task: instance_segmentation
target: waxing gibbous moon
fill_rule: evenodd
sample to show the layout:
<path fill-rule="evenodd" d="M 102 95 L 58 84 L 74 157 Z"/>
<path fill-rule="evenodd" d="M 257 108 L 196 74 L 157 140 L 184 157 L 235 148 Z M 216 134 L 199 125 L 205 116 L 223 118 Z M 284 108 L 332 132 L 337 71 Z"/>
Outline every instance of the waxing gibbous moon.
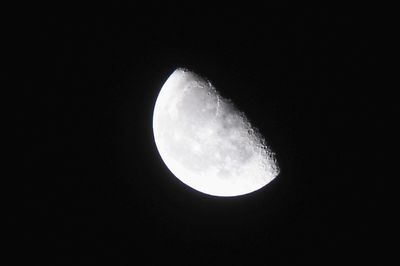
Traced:
<path fill-rule="evenodd" d="M 155 105 L 153 117 L 153 128 L 155 143 L 162 159 L 172 173 L 185 184 L 198 191 L 215 196 L 237 196 L 253 192 L 263 187 L 274 179 L 279 173 L 279 169 L 273 153 L 266 145 L 264 138 L 260 135 L 256 128 L 252 126 L 244 114 L 237 109 L 230 101 L 221 97 L 213 85 L 208 81 L 192 72 L 185 69 L 177 69 L 172 73 L 163 86 L 160 91 Z"/>

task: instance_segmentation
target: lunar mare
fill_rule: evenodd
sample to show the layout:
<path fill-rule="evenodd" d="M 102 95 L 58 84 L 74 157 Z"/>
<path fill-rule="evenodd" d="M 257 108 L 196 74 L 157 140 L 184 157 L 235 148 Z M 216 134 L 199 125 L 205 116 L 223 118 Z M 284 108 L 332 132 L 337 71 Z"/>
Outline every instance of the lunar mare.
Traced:
<path fill-rule="evenodd" d="M 261 188 L 270 182 L 280 173 L 274 155 L 266 145 L 265 141 L 256 128 L 252 126 L 244 114 L 237 109 L 231 102 L 221 96 L 210 82 L 192 72 L 185 69 L 177 69 L 171 75 L 160 90 L 154 109 L 153 120 L 153 128 L 155 143 L 162 159 L 171 172 L 185 184 L 201 192 L 216 196 L 235 196 L 249 193 Z"/>

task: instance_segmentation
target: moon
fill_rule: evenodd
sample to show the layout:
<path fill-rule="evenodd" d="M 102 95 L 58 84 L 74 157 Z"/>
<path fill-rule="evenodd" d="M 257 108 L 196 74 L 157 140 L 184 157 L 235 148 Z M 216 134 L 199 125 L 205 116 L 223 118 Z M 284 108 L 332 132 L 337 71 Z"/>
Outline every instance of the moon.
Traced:
<path fill-rule="evenodd" d="M 253 192 L 265 186 L 275 178 L 280 171 L 273 152 L 267 147 L 264 139 L 256 128 L 252 126 L 244 114 L 236 108 L 232 102 L 220 96 L 216 89 L 209 81 L 186 69 L 177 68 L 169 77 L 161 89 L 155 104 L 153 116 L 153 129 L 155 144 L 163 161 L 171 172 L 183 183 L 196 190 L 209 195 L 225 197 L 237 196 Z"/>

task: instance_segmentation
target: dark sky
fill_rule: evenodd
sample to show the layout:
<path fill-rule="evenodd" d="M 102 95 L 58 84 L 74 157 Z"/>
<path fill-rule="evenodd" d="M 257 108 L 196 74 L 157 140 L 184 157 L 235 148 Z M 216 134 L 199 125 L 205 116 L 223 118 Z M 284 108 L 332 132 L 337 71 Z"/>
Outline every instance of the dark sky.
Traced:
<path fill-rule="evenodd" d="M 275 8 L 260 6 L 244 7 L 240 5 L 201 7 L 201 4 L 180 6 L 148 4 L 148 7 L 115 4 L 85 11 L 79 7 L 57 7 L 50 11 L 40 7 L 15 15 L 9 24 L 10 42 L 7 48 L 7 65 L 2 75 L 13 81 L 18 101 L 14 104 L 16 148 L 19 158 L 14 179 L 7 218 L 11 235 L 8 245 L 15 263 L 26 259 L 48 265 L 151 265 L 157 262 L 161 265 L 231 265 L 324 265 L 328 262 L 352 262 L 381 261 L 377 215 L 379 211 L 378 196 L 384 190 L 378 178 L 370 178 L 371 165 L 382 160 L 381 154 L 371 151 L 371 137 L 382 125 L 377 116 L 377 96 L 371 92 L 377 87 L 376 25 L 373 16 L 349 10 L 338 12 L 329 9 Z M 166 78 L 178 67 L 185 67 L 210 79 L 222 95 L 232 100 L 260 130 L 275 153 L 282 172 L 272 183 L 255 193 L 235 198 L 222 198 L 205 195 L 186 187 L 168 171 L 156 149 L 152 132 L 152 112 L 157 95 Z"/>

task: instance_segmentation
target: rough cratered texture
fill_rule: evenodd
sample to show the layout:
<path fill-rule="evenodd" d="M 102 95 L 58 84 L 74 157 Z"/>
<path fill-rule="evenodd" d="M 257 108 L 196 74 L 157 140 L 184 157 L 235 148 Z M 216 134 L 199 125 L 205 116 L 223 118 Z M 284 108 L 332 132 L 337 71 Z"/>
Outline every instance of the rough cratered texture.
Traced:
<path fill-rule="evenodd" d="M 232 103 L 221 97 L 211 83 L 191 72 L 184 69 L 177 69 L 168 79 L 162 88 L 156 102 L 153 119 L 153 128 L 156 145 L 163 160 L 172 173 L 184 183 L 197 190 L 207 194 L 219 196 L 233 196 L 246 194 L 261 188 L 267 184 L 278 175 L 279 170 L 272 152 L 266 147 L 264 139 L 249 122 L 243 113 L 237 110 Z"/>

